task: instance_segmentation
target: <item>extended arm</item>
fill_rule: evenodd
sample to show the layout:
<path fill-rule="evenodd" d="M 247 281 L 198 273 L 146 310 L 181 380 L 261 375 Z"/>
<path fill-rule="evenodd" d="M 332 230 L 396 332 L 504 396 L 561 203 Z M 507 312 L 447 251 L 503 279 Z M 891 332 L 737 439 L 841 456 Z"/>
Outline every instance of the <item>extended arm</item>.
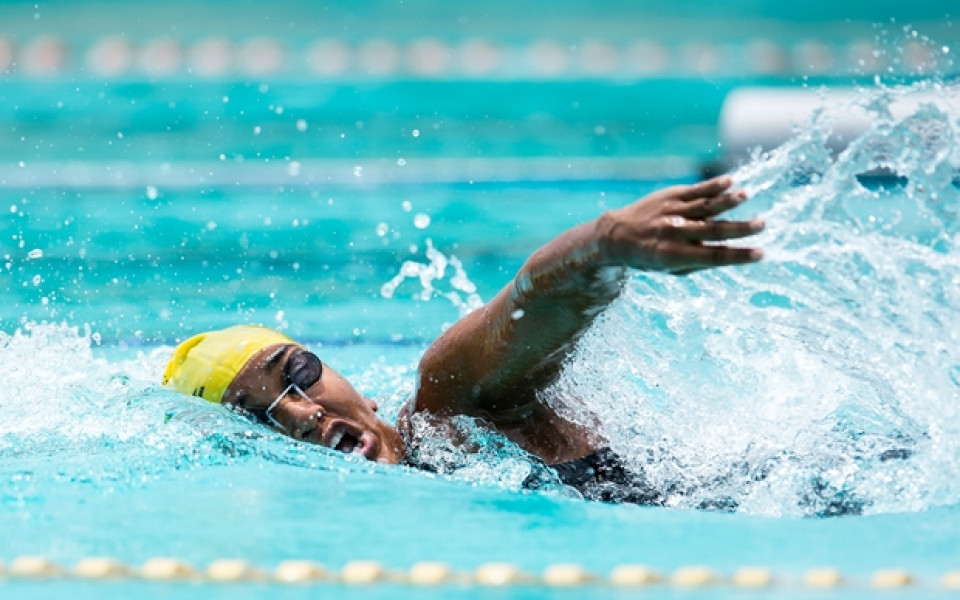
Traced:
<path fill-rule="evenodd" d="M 411 409 L 441 416 L 464 414 L 484 418 L 503 430 L 515 430 L 530 422 L 537 408 L 536 394 L 556 379 L 565 357 L 600 312 L 619 295 L 626 267 L 682 274 L 706 268 L 755 262 L 763 255 L 758 249 L 729 247 L 721 242 L 751 235 L 763 229 L 763 221 L 724 221 L 713 218 L 745 201 L 746 195 L 729 189 L 733 181 L 724 176 L 695 185 L 672 187 L 652 194 L 635 203 L 568 230 L 534 253 L 521 268 L 516 277 L 482 308 L 468 315 L 444 333 L 427 351 L 420 362 L 420 384 Z"/>

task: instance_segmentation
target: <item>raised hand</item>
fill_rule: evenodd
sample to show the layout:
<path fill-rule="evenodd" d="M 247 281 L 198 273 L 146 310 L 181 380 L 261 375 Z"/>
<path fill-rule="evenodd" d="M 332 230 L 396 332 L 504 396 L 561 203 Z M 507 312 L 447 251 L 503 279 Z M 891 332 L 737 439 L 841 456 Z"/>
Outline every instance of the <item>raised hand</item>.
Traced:
<path fill-rule="evenodd" d="M 742 238 L 763 231 L 764 221 L 758 218 L 747 221 L 716 220 L 717 216 L 743 203 L 747 197 L 743 191 L 731 191 L 732 179 L 726 175 L 693 185 L 676 186 L 655 192 L 624 208 L 609 211 L 599 218 L 599 225 L 601 260 L 605 264 L 682 274 L 708 268 L 757 262 L 764 256 L 760 249 L 733 247 L 719 242 Z"/>

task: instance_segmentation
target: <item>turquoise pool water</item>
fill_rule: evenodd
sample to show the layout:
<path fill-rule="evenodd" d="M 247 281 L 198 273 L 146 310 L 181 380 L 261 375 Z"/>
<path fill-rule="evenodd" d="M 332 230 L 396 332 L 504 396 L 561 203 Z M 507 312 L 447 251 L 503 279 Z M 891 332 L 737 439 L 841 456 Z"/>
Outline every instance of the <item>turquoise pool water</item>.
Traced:
<path fill-rule="evenodd" d="M 960 381 L 960 252 L 957 115 L 928 106 L 898 121 L 884 115 L 888 95 L 910 95 L 912 88 L 866 91 L 861 101 L 874 111 L 874 126 L 837 157 L 828 152 L 829 116 L 809 124 L 781 149 L 741 167 L 736 176 L 755 199 L 740 211 L 764 214 L 766 262 L 678 279 L 640 273 L 580 346 L 561 385 L 589 401 L 617 450 L 641 463 L 660 487 L 675 490 L 668 509 L 586 503 L 557 490 L 532 494 L 518 489 L 530 466 L 523 454 L 500 443 L 478 456 L 454 454 L 446 477 L 372 465 L 289 441 L 216 406 L 173 395 L 155 385 L 172 344 L 196 331 L 243 321 L 274 325 L 307 342 L 381 405 L 390 419 L 412 392 L 418 357 L 435 336 L 479 299 L 490 298 L 535 248 L 563 229 L 679 179 L 477 182 L 466 179 L 425 184 L 372 181 L 362 169 L 332 183 L 283 180 L 252 185 L 154 180 L 145 185 L 27 184 L 3 190 L 0 333 L 0 531 L 5 532 L 0 561 L 35 553 L 68 565 L 82 557 L 107 555 L 135 565 L 153 556 L 175 556 L 201 567 L 215 558 L 238 557 L 268 569 L 286 558 L 308 558 L 336 568 L 353 559 L 372 559 L 399 570 L 421 560 L 442 560 L 464 572 L 489 561 L 508 561 L 534 573 L 555 562 L 575 562 L 601 574 L 618 564 L 640 562 L 665 570 L 701 563 L 726 574 L 743 565 L 763 565 L 797 580 L 811 566 L 834 566 L 863 582 L 877 568 L 903 566 L 928 583 L 959 563 Z M 133 595 L 199 597 L 322 594 L 324 589 L 122 583 L 0 582 L 4 597 Z M 856 499 L 864 515 L 817 519 L 835 497 Z M 335 588 L 336 593 L 381 597 L 425 595 L 404 586 L 379 586 L 363 591 Z M 858 181 L 856 175 L 883 166 L 904 177 Z M 541 588 L 518 588 L 494 593 L 510 597 L 547 597 Z M 696 511 L 703 503 L 738 507 L 731 513 Z M 778 592 L 784 597 L 826 594 L 794 588 Z M 703 591 L 704 598 L 737 595 L 730 588 Z M 481 597 L 492 592 L 467 586 L 456 593 Z M 228 173 L 241 177 L 248 167 L 231 161 Z M 189 148 L 170 168 L 190 161 Z M 50 143 L 74 143 L 70 132 Z"/>

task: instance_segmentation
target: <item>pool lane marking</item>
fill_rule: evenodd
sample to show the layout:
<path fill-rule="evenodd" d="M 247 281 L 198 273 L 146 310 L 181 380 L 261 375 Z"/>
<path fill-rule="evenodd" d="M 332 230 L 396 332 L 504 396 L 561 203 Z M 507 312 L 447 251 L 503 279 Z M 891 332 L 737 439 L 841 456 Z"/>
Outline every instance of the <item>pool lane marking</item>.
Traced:
<path fill-rule="evenodd" d="M 706 566 L 683 566 L 666 575 L 645 565 L 627 564 L 617 566 L 606 576 L 598 575 L 575 563 L 559 563 L 548 566 L 538 575 L 531 574 L 508 562 L 484 563 L 471 572 L 457 572 L 445 563 L 428 561 L 415 563 L 406 571 L 393 571 L 375 561 L 361 560 L 348 562 L 338 571 L 332 571 L 318 563 L 306 560 L 283 560 L 271 573 L 241 559 L 220 559 L 210 562 L 204 570 L 197 570 L 187 562 L 176 558 L 159 557 L 148 560 L 137 568 L 108 557 L 89 557 L 81 559 L 70 570 L 42 556 L 18 556 L 6 568 L 0 563 L 0 579 L 35 580 L 81 579 L 90 581 L 143 580 L 162 582 L 184 582 L 218 584 L 242 583 L 315 584 L 366 586 L 393 584 L 416 586 L 452 586 L 511 587 L 524 586 L 569 587 L 618 587 L 622 588 L 669 587 L 686 589 L 718 586 L 753 589 L 783 587 L 829 590 L 863 588 L 867 587 L 875 589 L 936 588 L 960 590 L 960 570 L 946 571 L 938 582 L 925 582 L 907 570 L 895 568 L 875 570 L 867 579 L 850 577 L 833 568 L 815 568 L 807 570 L 801 578 L 778 576 L 766 567 L 742 566 L 728 577 Z"/>
<path fill-rule="evenodd" d="M 952 68 L 946 44 L 937 53 L 926 41 L 909 40 L 892 45 L 885 53 L 892 56 L 899 50 L 903 59 L 889 60 L 876 43 L 861 37 L 839 42 L 808 38 L 774 41 L 761 35 L 731 46 L 720 41 L 692 40 L 678 43 L 644 37 L 617 40 L 588 38 L 573 42 L 559 38 L 536 38 L 514 42 L 485 37 L 444 40 L 424 36 L 406 41 L 371 38 L 355 42 L 323 36 L 288 48 L 283 41 L 267 35 L 241 41 L 216 35 L 192 41 L 167 36 L 140 41 L 113 34 L 101 35 L 85 44 L 53 34 L 42 34 L 24 43 L 0 33 L 0 71 L 31 78 L 72 77 L 79 67 L 96 80 L 112 80 L 124 78 L 179 79 L 185 75 L 200 80 L 247 75 L 262 77 L 304 75 L 323 80 L 351 81 L 405 78 L 460 81 L 483 80 L 493 81 L 594 79 L 613 80 L 698 75 L 703 77 L 736 75 L 744 71 L 762 76 L 832 75 L 884 75 L 888 71 L 903 75 L 914 75 Z"/>

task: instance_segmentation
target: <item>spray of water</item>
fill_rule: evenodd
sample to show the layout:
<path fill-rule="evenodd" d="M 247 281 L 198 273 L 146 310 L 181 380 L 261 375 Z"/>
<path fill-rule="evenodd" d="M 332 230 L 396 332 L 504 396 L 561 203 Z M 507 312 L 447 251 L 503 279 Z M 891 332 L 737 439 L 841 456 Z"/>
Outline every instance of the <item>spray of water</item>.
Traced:
<path fill-rule="evenodd" d="M 53 480 L 110 489 L 134 486 L 181 471 L 251 460 L 265 460 L 313 469 L 341 471 L 375 471 L 383 467 L 316 446 L 297 443 L 219 406 L 194 398 L 187 398 L 159 387 L 156 383 L 171 350 L 163 347 L 131 359 L 114 361 L 94 357 L 95 334 L 65 325 L 29 324 L 12 335 L 0 333 L 0 373 L 5 391 L 0 396 L 0 460 L 5 466 L 0 475 L 10 486 L 11 499 L 28 497 L 35 485 Z"/>
<path fill-rule="evenodd" d="M 765 261 L 749 268 L 710 271 L 683 278 L 638 274 L 622 299 L 585 338 L 559 387 L 564 394 L 584 398 L 600 416 L 612 444 L 678 506 L 735 506 L 744 511 L 767 515 L 907 511 L 960 501 L 960 344 L 960 238 L 958 172 L 960 165 L 960 120 L 938 104 L 927 104 L 899 119 L 887 110 L 892 101 L 915 94 L 956 94 L 958 90 L 932 84 L 863 93 L 858 107 L 871 115 L 871 127 L 836 157 L 829 149 L 832 114 L 819 113 L 803 132 L 769 155 L 756 155 L 735 177 L 754 199 L 741 210 L 763 212 L 768 229 L 753 241 L 766 249 Z"/>
<path fill-rule="evenodd" d="M 444 296 L 459 312 L 461 317 L 482 306 L 483 302 L 477 292 L 476 287 L 467 275 L 460 260 L 455 256 L 447 256 L 435 248 L 431 240 L 427 238 L 425 254 L 426 263 L 410 260 L 404 262 L 395 276 L 381 287 L 381 295 L 385 298 L 392 298 L 402 284 L 408 279 L 416 279 L 420 286 L 417 296 L 421 301 L 430 301 L 435 295 Z M 448 285 L 451 289 L 444 291 L 434 285 Z M 448 279 L 447 274 L 448 269 L 452 269 L 453 273 Z"/>

